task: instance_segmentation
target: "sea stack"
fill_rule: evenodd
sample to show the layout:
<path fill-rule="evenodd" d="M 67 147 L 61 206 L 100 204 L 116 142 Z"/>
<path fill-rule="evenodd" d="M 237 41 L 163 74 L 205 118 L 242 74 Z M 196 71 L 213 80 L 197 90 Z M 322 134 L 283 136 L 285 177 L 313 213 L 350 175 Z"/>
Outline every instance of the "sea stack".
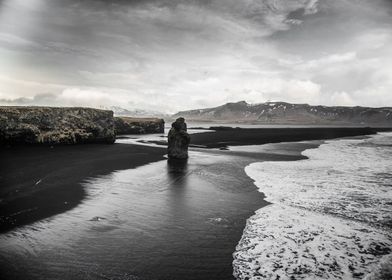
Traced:
<path fill-rule="evenodd" d="M 184 118 L 181 117 L 176 119 L 176 121 L 172 123 L 172 127 L 169 132 L 168 137 L 168 157 L 172 159 L 188 159 L 188 146 L 190 142 L 190 137 L 187 131 L 187 126 Z"/>

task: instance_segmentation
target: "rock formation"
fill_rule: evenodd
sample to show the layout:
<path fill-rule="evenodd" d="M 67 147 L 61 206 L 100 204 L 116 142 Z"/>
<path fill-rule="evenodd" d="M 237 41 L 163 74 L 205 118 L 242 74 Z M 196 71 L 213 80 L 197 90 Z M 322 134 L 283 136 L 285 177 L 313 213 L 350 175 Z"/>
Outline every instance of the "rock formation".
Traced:
<path fill-rule="evenodd" d="M 76 107 L 68 108 L 42 107 L 29 107 L 5 106 L 0 108 L 0 143 L 7 144 L 68 144 L 91 143 L 114 143 L 115 139 L 114 120 L 112 111 Z"/>
<path fill-rule="evenodd" d="M 143 118 L 121 117 L 114 117 L 115 125 L 116 135 L 133 134 L 159 133 L 164 133 L 164 120 L 157 118 Z"/>
<path fill-rule="evenodd" d="M 172 123 L 172 127 L 169 132 L 168 137 L 168 157 L 172 159 L 184 159 L 188 158 L 188 146 L 190 142 L 190 137 L 187 131 L 187 126 L 185 122 L 184 118 L 180 117 L 176 121 Z"/>

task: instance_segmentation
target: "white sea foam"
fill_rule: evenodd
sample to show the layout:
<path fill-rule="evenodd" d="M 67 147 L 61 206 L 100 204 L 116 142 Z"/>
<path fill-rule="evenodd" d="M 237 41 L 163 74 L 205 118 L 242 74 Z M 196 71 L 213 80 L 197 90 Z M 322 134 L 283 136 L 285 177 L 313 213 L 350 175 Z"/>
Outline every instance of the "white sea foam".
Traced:
<path fill-rule="evenodd" d="M 389 272 L 386 268 L 391 265 L 390 256 L 392 245 L 392 158 L 392 134 L 384 133 L 365 139 L 349 139 L 328 141 L 317 149 L 309 149 L 302 153 L 310 159 L 292 162 L 262 162 L 251 164 L 245 168 L 246 173 L 253 179 L 260 190 L 272 204 L 257 211 L 255 215 L 249 219 L 242 238 L 234 255 L 234 273 L 237 279 L 363 279 L 382 279 L 375 277 Z"/>

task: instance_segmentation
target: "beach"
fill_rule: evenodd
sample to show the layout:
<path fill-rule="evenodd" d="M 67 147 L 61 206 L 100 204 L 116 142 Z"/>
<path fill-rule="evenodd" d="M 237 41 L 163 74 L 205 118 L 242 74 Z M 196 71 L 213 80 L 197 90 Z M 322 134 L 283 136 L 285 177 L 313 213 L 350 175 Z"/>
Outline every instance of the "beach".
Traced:
<path fill-rule="evenodd" d="M 126 279 L 233 279 L 233 253 L 242 236 L 247 220 L 259 209 L 269 204 L 245 171 L 245 167 L 256 162 L 279 161 L 293 161 L 305 159 L 301 152 L 307 149 L 318 147 L 323 141 L 309 141 L 322 138 L 319 134 L 303 134 L 303 142 L 279 143 L 262 146 L 246 146 L 253 144 L 247 131 L 241 141 L 235 140 L 242 145 L 228 150 L 192 148 L 187 162 L 170 162 L 164 156 L 167 150 L 161 147 L 130 144 L 27 147 L 4 148 L 1 163 L 2 170 L 1 185 L 2 233 L 0 237 L 0 263 L 2 279 Z M 220 146 L 230 141 L 219 131 L 192 135 L 194 144 L 209 146 L 215 141 Z M 333 136 L 346 136 L 347 131 L 338 130 Z M 293 140 L 300 141 L 301 137 L 297 133 Z"/>
<path fill-rule="evenodd" d="M 161 159 L 165 153 L 165 149 L 152 148 L 141 146 L 116 144 L 112 145 L 92 145 L 54 146 L 25 146 L 5 147 L 1 148 L 0 174 L 0 195 L 1 199 L 0 210 L 1 214 L 0 223 L 0 231 L 4 232 L 16 227 L 24 225 L 72 209 L 85 197 L 85 191 L 80 185 L 86 178 L 108 174 L 116 170 L 134 168 Z"/>
<path fill-rule="evenodd" d="M 174 0 L 0 0 L 0 280 L 392 280 L 392 0 L 288 0 Z"/>
<path fill-rule="evenodd" d="M 281 125 L 276 125 L 275 127 L 255 128 L 250 128 L 246 125 L 242 126 L 238 124 L 239 127 L 213 126 L 201 128 L 197 127 L 192 129 L 198 132 L 193 135 L 191 142 L 191 147 L 215 148 L 219 148 L 223 149 L 229 146 L 258 145 L 270 143 L 290 142 L 294 142 L 310 140 L 323 140 L 344 137 L 350 137 L 374 134 L 380 131 L 390 131 L 389 128 L 352 127 L 293 127 Z M 160 145 L 168 145 L 164 138 L 157 140 L 141 140 L 144 142 L 154 143 Z"/>
<path fill-rule="evenodd" d="M 271 204 L 258 210 L 248 221 L 241 240 L 237 246 L 233 264 L 236 279 L 256 279 L 261 276 L 268 279 L 372 279 L 377 280 L 392 279 L 392 245 L 391 224 L 392 210 L 391 175 L 392 133 L 388 132 L 366 137 L 343 138 L 324 141 L 319 147 L 305 150 L 301 153 L 308 159 L 297 161 L 276 161 L 252 163 L 245 168 L 247 175 L 251 177 Z"/>

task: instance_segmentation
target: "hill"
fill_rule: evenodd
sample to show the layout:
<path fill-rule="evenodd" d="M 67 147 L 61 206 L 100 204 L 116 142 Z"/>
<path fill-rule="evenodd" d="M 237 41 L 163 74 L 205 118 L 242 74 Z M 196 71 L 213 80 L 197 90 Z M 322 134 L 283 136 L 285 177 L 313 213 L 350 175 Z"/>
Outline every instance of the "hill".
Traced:
<path fill-rule="evenodd" d="M 306 104 L 294 104 L 283 102 L 270 102 L 255 104 L 250 104 L 244 101 L 234 103 L 227 103 L 218 107 L 185 111 L 178 112 L 171 117 L 175 118 L 181 116 L 185 118 L 189 121 L 205 121 L 228 122 L 250 123 L 269 124 L 316 124 L 345 125 L 349 124 L 354 125 L 369 125 L 392 126 L 392 107 L 373 108 L 369 107 L 323 106 L 314 106 Z"/>

